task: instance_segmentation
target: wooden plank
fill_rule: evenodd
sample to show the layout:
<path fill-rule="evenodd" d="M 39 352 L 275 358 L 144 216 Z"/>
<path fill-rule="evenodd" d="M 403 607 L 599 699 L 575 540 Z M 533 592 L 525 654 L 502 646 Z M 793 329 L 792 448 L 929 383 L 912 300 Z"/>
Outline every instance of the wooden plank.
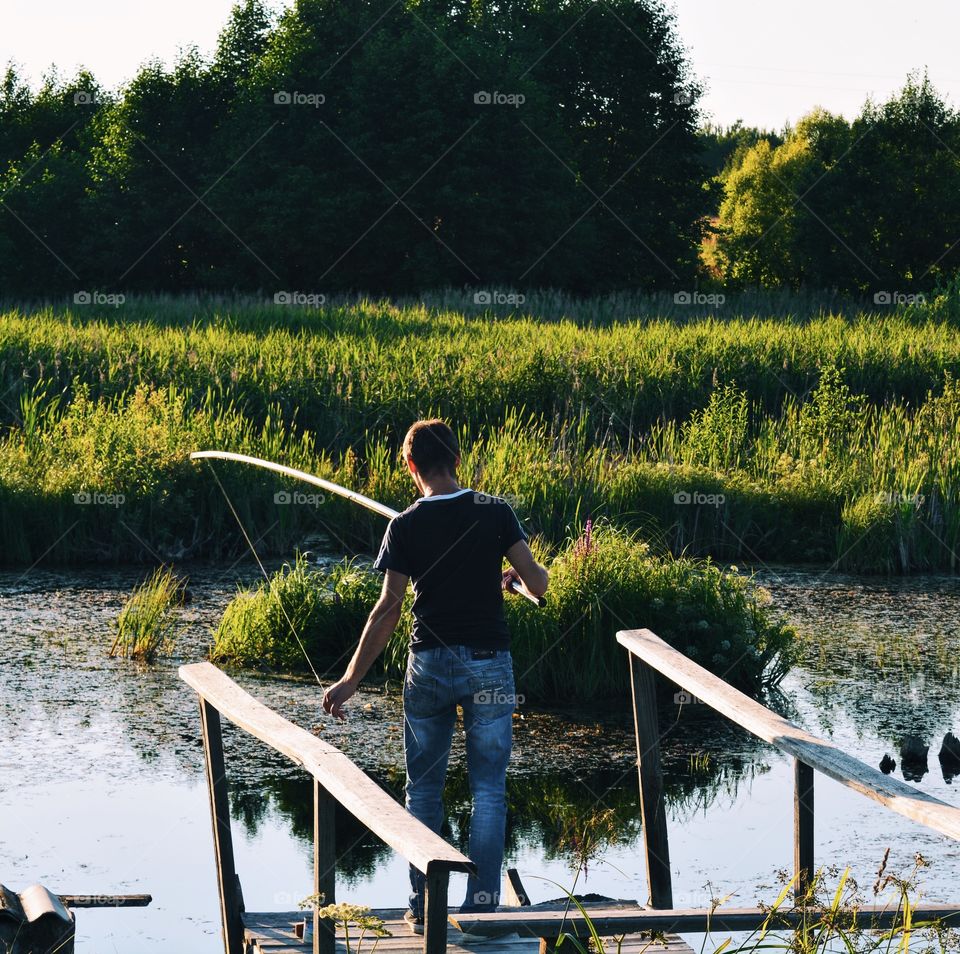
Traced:
<path fill-rule="evenodd" d="M 237 889 L 238 881 L 234 858 L 220 718 L 216 709 L 202 698 L 199 700 L 207 782 L 210 804 L 222 929 L 225 954 L 244 954 L 243 940 L 242 907 Z"/>
<path fill-rule="evenodd" d="M 893 811 L 952 838 L 960 840 L 960 809 L 866 765 L 843 751 L 833 743 L 816 737 L 742 693 L 671 647 L 648 629 L 618 631 L 617 640 L 633 654 L 743 728 L 838 782 L 873 799 Z"/>
<path fill-rule="evenodd" d="M 474 872 L 474 866 L 469 859 L 416 819 L 339 750 L 284 718 L 258 701 L 212 664 L 206 662 L 179 667 L 181 678 L 212 706 L 238 726 L 303 767 L 342 805 L 362 823 L 407 861 L 422 871 L 439 866 L 453 871 Z"/>
<path fill-rule="evenodd" d="M 770 915 L 768 911 L 758 908 L 643 910 L 625 913 L 620 909 L 584 905 L 593 924 L 600 936 L 610 936 L 657 931 L 672 933 L 704 933 L 720 931 L 749 931 L 760 927 Z M 508 928 L 528 937 L 555 938 L 562 932 L 580 935 L 588 932 L 588 925 L 578 910 L 567 913 L 558 910 L 540 911 L 534 908 L 495 912 L 491 914 L 451 914 L 450 921 L 461 931 L 479 934 L 494 935 Z M 864 906 L 858 909 L 857 922 L 863 927 L 887 928 L 902 921 L 903 913 L 894 906 Z M 929 920 L 948 919 L 948 924 L 960 926 L 960 906 L 943 904 L 920 904 L 910 912 L 913 923 Z M 798 910 L 777 912 L 771 919 L 771 928 L 794 926 L 803 922 L 812 923 L 822 915 L 833 916 L 829 909 L 809 908 L 805 911 Z"/>
<path fill-rule="evenodd" d="M 445 954 L 447 947 L 447 934 L 449 869 L 441 867 L 427 870 L 425 878 L 425 904 L 423 950 L 424 954 Z"/>
<path fill-rule="evenodd" d="M 303 918 L 303 911 L 285 912 L 249 913 L 244 916 L 247 941 L 252 952 L 268 954 L 309 954 L 309 944 L 293 937 L 293 924 Z M 377 950 L 390 954 L 422 954 L 422 940 L 411 933 L 402 918 L 405 908 L 377 909 L 373 913 L 382 918 L 393 936 L 377 941 Z M 672 954 L 693 954 L 692 949 L 677 936 L 667 936 L 664 942 L 656 941 L 645 935 L 634 935 L 623 940 L 619 945 L 619 954 L 651 954 L 656 951 Z M 514 933 L 491 939 L 483 944 L 483 954 L 536 954 L 539 941 L 533 937 L 523 937 Z M 447 954 L 476 954 L 475 942 L 462 943 L 460 932 L 451 928 L 448 935 Z M 347 954 L 343 935 L 340 931 L 337 940 L 337 954 Z M 604 905 L 617 911 L 638 909 L 636 905 Z"/>
<path fill-rule="evenodd" d="M 794 857 L 796 878 L 795 897 L 800 900 L 806 895 L 815 872 L 814 865 L 814 772 L 812 768 L 795 758 L 794 773 L 795 778 L 794 807 Z"/>
<path fill-rule="evenodd" d="M 314 894 L 323 896 L 323 904 L 336 904 L 335 801 L 318 781 L 314 780 Z M 313 918 L 313 954 L 335 954 L 335 930 L 330 921 L 319 919 L 317 906 Z"/>
<path fill-rule="evenodd" d="M 148 894 L 117 895 L 113 894 L 85 895 L 60 894 L 59 897 L 64 906 L 71 908 L 126 907 L 141 907 L 148 906 L 152 900 L 152 896 Z"/>
<path fill-rule="evenodd" d="M 650 905 L 655 908 L 673 908 L 665 798 L 660 753 L 656 694 L 654 674 L 650 667 L 630 653 L 631 680 L 639 779 L 641 811 Z"/>

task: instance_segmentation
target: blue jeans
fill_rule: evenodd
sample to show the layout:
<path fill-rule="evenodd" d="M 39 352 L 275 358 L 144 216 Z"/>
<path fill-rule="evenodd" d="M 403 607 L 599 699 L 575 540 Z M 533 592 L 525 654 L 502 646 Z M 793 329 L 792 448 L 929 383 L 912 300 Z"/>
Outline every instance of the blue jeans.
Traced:
<path fill-rule="evenodd" d="M 471 647 L 455 645 L 409 653 L 404 689 L 404 738 L 407 779 L 405 791 L 407 810 L 438 834 L 444 817 L 442 795 L 458 704 L 462 707 L 469 783 L 472 799 L 469 854 L 478 871 L 469 876 L 461 912 L 494 910 L 499 902 L 506 819 L 506 771 L 512 747 L 512 720 L 516 697 L 510 650 L 498 650 L 489 658 L 474 659 Z M 420 919 L 424 914 L 424 875 L 411 866 L 410 910 Z"/>

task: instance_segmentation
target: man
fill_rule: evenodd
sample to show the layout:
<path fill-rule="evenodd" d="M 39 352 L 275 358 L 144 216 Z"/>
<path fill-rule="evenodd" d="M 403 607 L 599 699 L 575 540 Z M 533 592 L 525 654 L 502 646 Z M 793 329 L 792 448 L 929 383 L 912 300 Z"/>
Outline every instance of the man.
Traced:
<path fill-rule="evenodd" d="M 456 474 L 461 452 L 454 433 L 442 420 L 419 420 L 406 433 L 403 456 L 421 497 L 389 523 L 374 567 L 385 572 L 382 594 L 370 615 L 354 655 L 341 680 L 325 691 L 323 709 L 341 719 L 344 705 L 385 646 L 398 623 L 408 579 L 414 581 L 413 629 L 403 694 L 405 723 L 406 805 L 410 812 L 437 833 L 444 817 L 442 795 L 457 707 L 462 706 L 469 782 L 473 802 L 468 853 L 478 872 L 469 878 L 462 911 L 494 911 L 499 901 L 506 817 L 506 770 L 510 755 L 515 695 L 509 632 L 503 613 L 503 593 L 516 579 L 534 596 L 545 594 L 549 576 L 530 551 L 525 533 L 508 502 L 460 487 Z M 411 894 L 406 918 L 415 933 L 423 933 L 424 876 L 411 867 Z M 512 566 L 503 571 L 504 555 Z"/>

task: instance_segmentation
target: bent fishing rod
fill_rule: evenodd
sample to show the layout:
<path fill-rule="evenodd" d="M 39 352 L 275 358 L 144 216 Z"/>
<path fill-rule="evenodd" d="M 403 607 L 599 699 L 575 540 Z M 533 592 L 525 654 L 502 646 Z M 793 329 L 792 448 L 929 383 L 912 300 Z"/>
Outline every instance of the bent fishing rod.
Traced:
<path fill-rule="evenodd" d="M 331 493 L 338 495 L 389 519 L 398 516 L 399 512 L 364 495 L 337 484 L 301 470 L 277 463 L 234 452 L 209 450 L 190 453 L 190 460 L 209 459 L 218 459 L 243 463 L 254 466 L 309 483 Z M 514 593 L 524 597 L 538 606 L 546 605 L 546 597 L 537 597 L 516 580 L 512 580 L 509 588 Z"/>

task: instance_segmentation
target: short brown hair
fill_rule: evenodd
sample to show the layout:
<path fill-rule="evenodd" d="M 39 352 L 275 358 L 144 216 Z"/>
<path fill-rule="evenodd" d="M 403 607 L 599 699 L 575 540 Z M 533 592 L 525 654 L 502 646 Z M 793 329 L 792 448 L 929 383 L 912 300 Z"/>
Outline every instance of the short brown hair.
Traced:
<path fill-rule="evenodd" d="M 403 443 L 403 454 L 406 459 L 412 459 L 420 473 L 427 477 L 442 470 L 454 475 L 460 451 L 459 443 L 452 429 L 441 419 L 418 420 L 409 428 Z"/>

